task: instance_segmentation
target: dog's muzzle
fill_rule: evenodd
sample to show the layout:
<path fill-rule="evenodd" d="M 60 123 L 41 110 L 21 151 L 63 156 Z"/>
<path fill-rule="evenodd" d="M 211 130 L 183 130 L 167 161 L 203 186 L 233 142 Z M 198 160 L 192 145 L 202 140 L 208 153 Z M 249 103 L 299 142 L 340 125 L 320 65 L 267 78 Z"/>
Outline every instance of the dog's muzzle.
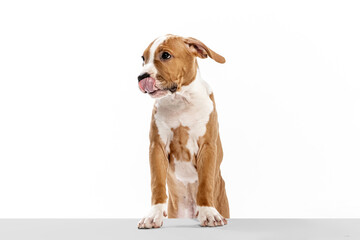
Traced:
<path fill-rule="evenodd" d="M 154 78 L 150 77 L 151 76 L 147 73 L 143 74 L 138 77 L 138 82 L 140 90 L 145 93 L 152 93 L 154 92 L 159 89 L 155 86 L 155 82 L 156 82 Z"/>
<path fill-rule="evenodd" d="M 175 84 L 170 87 L 161 89 L 156 86 L 156 80 L 149 75 L 151 74 L 145 73 L 138 76 L 138 83 L 140 90 L 144 93 L 148 93 L 150 94 L 155 92 L 159 90 L 166 91 L 171 91 L 169 92 L 174 93 L 176 92 L 178 87 L 177 84 Z"/>

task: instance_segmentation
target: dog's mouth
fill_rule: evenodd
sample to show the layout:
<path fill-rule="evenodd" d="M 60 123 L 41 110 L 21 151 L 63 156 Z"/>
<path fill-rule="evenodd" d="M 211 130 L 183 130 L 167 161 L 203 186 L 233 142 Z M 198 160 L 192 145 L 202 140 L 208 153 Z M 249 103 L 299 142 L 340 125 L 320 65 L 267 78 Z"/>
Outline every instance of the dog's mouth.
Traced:
<path fill-rule="evenodd" d="M 169 92 L 173 93 L 177 90 L 177 86 L 176 85 L 170 88 L 164 88 L 162 89 L 156 86 L 156 81 L 155 79 L 151 77 L 147 77 L 138 82 L 140 90 L 144 93 L 148 93 L 150 96 L 155 98 L 167 95 Z"/>

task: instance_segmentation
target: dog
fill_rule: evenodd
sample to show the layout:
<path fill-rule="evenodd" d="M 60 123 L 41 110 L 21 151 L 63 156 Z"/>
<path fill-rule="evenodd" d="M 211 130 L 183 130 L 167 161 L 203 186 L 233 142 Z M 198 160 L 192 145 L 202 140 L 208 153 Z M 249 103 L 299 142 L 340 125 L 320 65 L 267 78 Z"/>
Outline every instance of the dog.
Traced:
<path fill-rule="evenodd" d="M 138 77 L 138 85 L 141 91 L 155 99 L 151 122 L 149 155 L 151 175 L 152 206 L 148 214 L 138 222 L 138 228 L 158 228 L 162 226 L 164 217 L 175 218 L 198 218 L 201 226 L 213 227 L 226 225 L 229 217 L 229 206 L 225 188 L 225 183 L 221 175 L 220 166 L 223 156 L 223 152 L 219 134 L 217 115 L 213 93 L 209 85 L 201 78 L 198 68 L 197 58 L 205 58 L 209 57 L 219 63 L 225 63 L 225 58 L 213 51 L 202 42 L 194 38 L 187 38 L 169 34 L 156 39 L 147 47 L 142 56 L 143 64 L 142 72 Z M 166 187 L 167 185 L 169 198 L 167 199 Z"/>

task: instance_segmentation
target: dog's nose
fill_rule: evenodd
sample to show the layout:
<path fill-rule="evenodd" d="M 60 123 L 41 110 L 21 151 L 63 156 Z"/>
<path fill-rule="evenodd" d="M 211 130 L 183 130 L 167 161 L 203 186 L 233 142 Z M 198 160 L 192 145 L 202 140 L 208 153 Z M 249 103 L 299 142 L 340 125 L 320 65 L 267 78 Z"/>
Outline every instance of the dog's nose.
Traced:
<path fill-rule="evenodd" d="M 146 72 L 138 76 L 138 81 L 140 81 L 145 78 L 150 77 L 150 74 L 149 74 Z"/>

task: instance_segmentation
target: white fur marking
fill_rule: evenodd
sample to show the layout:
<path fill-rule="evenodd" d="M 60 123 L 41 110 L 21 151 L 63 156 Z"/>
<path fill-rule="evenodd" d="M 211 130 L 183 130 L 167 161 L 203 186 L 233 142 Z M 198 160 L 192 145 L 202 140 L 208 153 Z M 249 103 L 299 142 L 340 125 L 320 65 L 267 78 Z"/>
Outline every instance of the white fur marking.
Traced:
<path fill-rule="evenodd" d="M 207 91 L 208 95 L 209 95 L 213 92 L 211 87 L 207 82 L 203 81 Z"/>
<path fill-rule="evenodd" d="M 164 217 L 163 215 L 164 211 L 166 214 L 167 204 L 165 203 L 161 204 L 157 204 L 152 206 L 149 212 L 145 217 L 140 220 L 138 224 L 138 228 L 153 228 L 155 223 L 157 227 L 158 226 L 161 226 Z"/>
<path fill-rule="evenodd" d="M 216 224 L 214 224 L 214 220 L 215 221 L 220 223 L 220 225 L 224 225 L 223 217 L 221 215 L 214 207 L 200 206 L 198 206 L 197 209 L 199 212 L 198 216 L 198 220 L 199 220 L 201 225 L 203 225 L 205 222 L 205 225 L 210 226 L 216 226 Z"/>
<path fill-rule="evenodd" d="M 169 37 L 167 36 L 164 36 L 157 38 L 152 45 L 150 49 L 150 57 L 149 62 L 153 63 L 155 56 L 155 52 L 156 50 L 159 46 L 161 44 Z"/>
<path fill-rule="evenodd" d="M 177 218 L 195 218 L 196 212 L 196 205 L 195 200 L 192 202 L 182 202 L 181 199 L 178 203 L 178 211 Z"/>
<path fill-rule="evenodd" d="M 206 133 L 206 125 L 209 121 L 209 117 L 214 108 L 213 103 L 210 98 L 208 92 L 208 86 L 201 78 L 198 73 L 195 80 L 191 84 L 182 87 L 181 91 L 177 92 L 174 94 L 156 100 L 157 112 L 155 115 L 155 120 L 159 133 L 161 139 L 165 145 L 167 153 L 169 153 L 169 145 L 173 136 L 171 129 L 175 129 L 181 125 L 189 128 L 188 134 L 190 135 L 186 146 L 189 150 L 192 156 L 198 152 L 198 147 L 197 140 Z"/>
<path fill-rule="evenodd" d="M 193 183 L 197 181 L 198 179 L 198 174 L 192 162 L 190 160 L 189 162 L 185 161 L 179 161 L 175 159 L 174 158 L 175 170 L 175 175 L 177 179 L 185 184 L 189 183 Z"/>
<path fill-rule="evenodd" d="M 157 69 L 156 69 L 154 64 L 155 54 L 156 50 L 159 46 L 161 44 L 169 37 L 167 36 L 163 36 L 161 37 L 160 37 L 155 40 L 150 48 L 149 60 L 143 67 L 142 74 L 146 72 L 147 72 L 154 77 L 155 77 L 157 73 Z"/>

